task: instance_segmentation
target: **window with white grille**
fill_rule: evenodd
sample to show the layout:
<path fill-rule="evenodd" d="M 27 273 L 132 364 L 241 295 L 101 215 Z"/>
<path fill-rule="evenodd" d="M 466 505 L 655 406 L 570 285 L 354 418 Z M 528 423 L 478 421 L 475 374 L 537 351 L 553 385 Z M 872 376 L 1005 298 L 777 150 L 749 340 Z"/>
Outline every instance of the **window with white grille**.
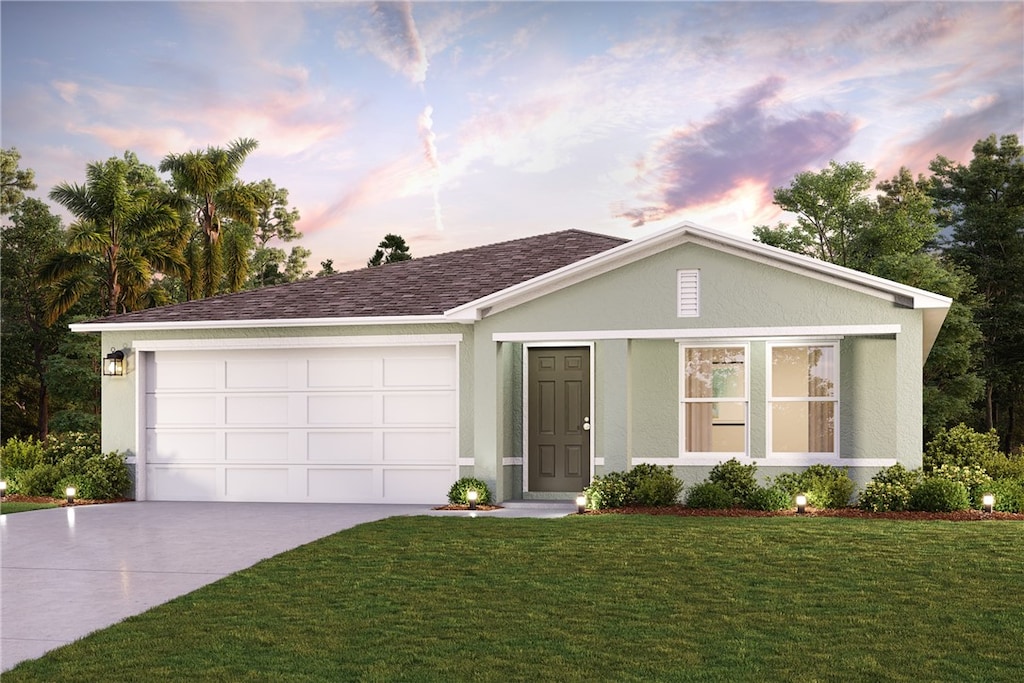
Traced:
<path fill-rule="evenodd" d="M 696 269 L 692 270 L 677 270 L 678 288 L 678 317 L 699 317 L 699 270 Z"/>

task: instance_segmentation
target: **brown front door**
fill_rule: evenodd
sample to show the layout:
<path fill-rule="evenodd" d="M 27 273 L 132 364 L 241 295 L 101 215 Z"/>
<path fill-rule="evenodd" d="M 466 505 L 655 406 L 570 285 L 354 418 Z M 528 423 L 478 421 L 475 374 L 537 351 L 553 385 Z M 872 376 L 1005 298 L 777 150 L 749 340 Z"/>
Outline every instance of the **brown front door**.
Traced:
<path fill-rule="evenodd" d="M 579 492 L 589 484 L 590 470 L 590 355 L 588 347 L 576 348 L 530 348 L 528 354 L 528 490 L 538 492 Z"/>

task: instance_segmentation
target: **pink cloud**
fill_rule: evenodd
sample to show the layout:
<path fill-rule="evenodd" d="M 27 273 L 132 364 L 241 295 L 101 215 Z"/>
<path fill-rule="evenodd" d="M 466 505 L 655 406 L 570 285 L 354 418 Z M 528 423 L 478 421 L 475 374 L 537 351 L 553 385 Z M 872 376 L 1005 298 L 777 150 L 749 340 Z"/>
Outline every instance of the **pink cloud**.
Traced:
<path fill-rule="evenodd" d="M 372 5 L 373 30 L 376 39 L 369 42 L 369 51 L 393 69 L 407 77 L 414 84 L 424 83 L 429 65 L 426 52 L 414 19 L 412 4 L 407 2 L 377 2 Z"/>

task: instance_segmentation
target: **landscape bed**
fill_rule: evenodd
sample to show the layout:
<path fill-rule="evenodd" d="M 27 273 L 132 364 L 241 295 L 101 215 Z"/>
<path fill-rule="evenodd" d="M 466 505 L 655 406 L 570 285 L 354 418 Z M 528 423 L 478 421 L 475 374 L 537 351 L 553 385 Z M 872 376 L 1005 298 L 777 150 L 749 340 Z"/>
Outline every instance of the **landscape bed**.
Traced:
<path fill-rule="evenodd" d="M 680 680 L 1017 681 L 1024 662 L 1024 615 L 1013 597 L 1024 583 L 1024 525 L 784 516 L 750 518 L 586 513 L 558 519 L 504 519 L 493 517 L 400 517 L 355 527 L 283 554 L 4 673 L 4 681 L 101 680 L 328 680 L 505 681 L 509 680 L 624 681 Z"/>

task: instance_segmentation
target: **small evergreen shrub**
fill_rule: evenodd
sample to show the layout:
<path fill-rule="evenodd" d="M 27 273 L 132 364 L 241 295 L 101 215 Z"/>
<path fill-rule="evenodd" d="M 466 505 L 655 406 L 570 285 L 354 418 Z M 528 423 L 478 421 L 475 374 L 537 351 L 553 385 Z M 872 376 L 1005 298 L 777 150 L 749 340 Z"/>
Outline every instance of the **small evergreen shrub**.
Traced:
<path fill-rule="evenodd" d="M 911 492 L 921 479 L 921 470 L 908 470 L 898 463 L 890 467 L 880 470 L 867 485 L 859 500 L 859 508 L 874 512 L 901 511 L 909 509 Z"/>
<path fill-rule="evenodd" d="M 471 477 L 464 477 L 459 479 L 453 484 L 448 493 L 448 500 L 451 505 L 465 505 L 469 503 L 465 495 L 471 490 L 475 490 L 478 493 L 477 504 L 489 504 L 491 501 L 491 493 L 486 483 L 479 479 Z"/>
<path fill-rule="evenodd" d="M 43 444 L 45 459 L 51 464 L 58 464 L 63 460 L 70 457 L 76 458 L 78 462 L 82 462 L 87 458 L 100 454 L 102 450 L 100 436 L 94 433 L 80 432 L 66 432 L 68 433 L 51 434 Z"/>
<path fill-rule="evenodd" d="M 44 462 L 19 473 L 17 477 L 18 493 L 29 496 L 51 496 L 60 477 L 58 470 L 54 465 Z"/>
<path fill-rule="evenodd" d="M 980 465 L 992 479 L 1024 479 L 1024 445 L 1009 454 L 997 453 L 989 453 L 981 458 Z"/>
<path fill-rule="evenodd" d="M 819 508 L 843 508 L 849 505 L 855 486 L 846 469 L 823 464 L 813 464 L 802 472 L 781 474 L 774 479 L 774 484 L 786 491 L 790 498 L 802 493 L 806 495 L 809 506 Z"/>
<path fill-rule="evenodd" d="M 923 457 L 924 471 L 928 473 L 942 465 L 949 465 L 983 467 L 983 461 L 1000 455 L 998 435 L 994 429 L 986 433 L 980 433 L 962 423 L 950 429 L 942 428 L 926 446 Z"/>
<path fill-rule="evenodd" d="M 623 475 L 622 480 L 629 489 L 625 503 L 643 506 L 666 506 L 675 504 L 684 484 L 674 476 L 670 467 L 650 464 L 638 464 Z"/>
<path fill-rule="evenodd" d="M 689 489 L 686 501 L 688 507 L 700 509 L 727 509 L 734 506 L 734 494 L 720 483 L 705 481 L 695 485 Z"/>
<path fill-rule="evenodd" d="M 24 441 L 12 436 L 0 449 L 0 471 L 6 476 L 12 473 L 29 469 L 44 462 L 44 453 L 42 444 L 30 436 Z"/>
<path fill-rule="evenodd" d="M 944 464 L 934 469 L 931 476 L 957 481 L 963 484 L 968 491 L 969 498 L 973 506 L 980 508 L 983 494 L 991 487 L 992 479 L 983 468 L 975 466 L 961 466 Z"/>
<path fill-rule="evenodd" d="M 776 511 L 790 508 L 793 504 L 793 500 L 785 490 L 777 486 L 770 486 L 766 487 L 760 487 L 748 496 L 745 506 L 750 509 L 764 511 Z"/>
<path fill-rule="evenodd" d="M 1024 477 L 1016 479 L 1007 478 L 994 480 L 986 493 L 992 493 L 995 498 L 994 510 L 1003 512 L 1024 513 Z"/>
<path fill-rule="evenodd" d="M 588 507 L 596 510 L 622 507 L 626 504 L 630 494 L 629 486 L 624 479 L 624 475 L 619 472 L 611 472 L 605 475 L 593 477 L 590 484 L 584 491 Z"/>
<path fill-rule="evenodd" d="M 936 512 L 951 512 L 970 509 L 970 501 L 967 489 L 962 483 L 939 477 L 927 477 L 912 490 L 910 498 L 910 510 Z"/>
<path fill-rule="evenodd" d="M 733 505 L 745 505 L 750 495 L 759 488 L 756 478 L 757 465 L 752 463 L 748 465 L 744 465 L 734 458 L 716 465 L 710 471 L 707 481 L 711 483 L 717 484 L 730 493 L 733 500 Z"/>
<path fill-rule="evenodd" d="M 124 498 L 129 496 L 132 482 L 129 470 L 125 462 L 124 454 L 116 452 L 92 456 L 84 460 L 81 467 L 72 471 L 67 471 L 56 484 L 52 495 L 56 497 L 64 497 L 67 486 L 74 486 L 76 490 L 76 497 L 84 499 L 105 500 Z M 74 458 L 69 458 L 63 462 L 68 462 Z M 58 473 L 63 469 L 57 466 Z"/>

